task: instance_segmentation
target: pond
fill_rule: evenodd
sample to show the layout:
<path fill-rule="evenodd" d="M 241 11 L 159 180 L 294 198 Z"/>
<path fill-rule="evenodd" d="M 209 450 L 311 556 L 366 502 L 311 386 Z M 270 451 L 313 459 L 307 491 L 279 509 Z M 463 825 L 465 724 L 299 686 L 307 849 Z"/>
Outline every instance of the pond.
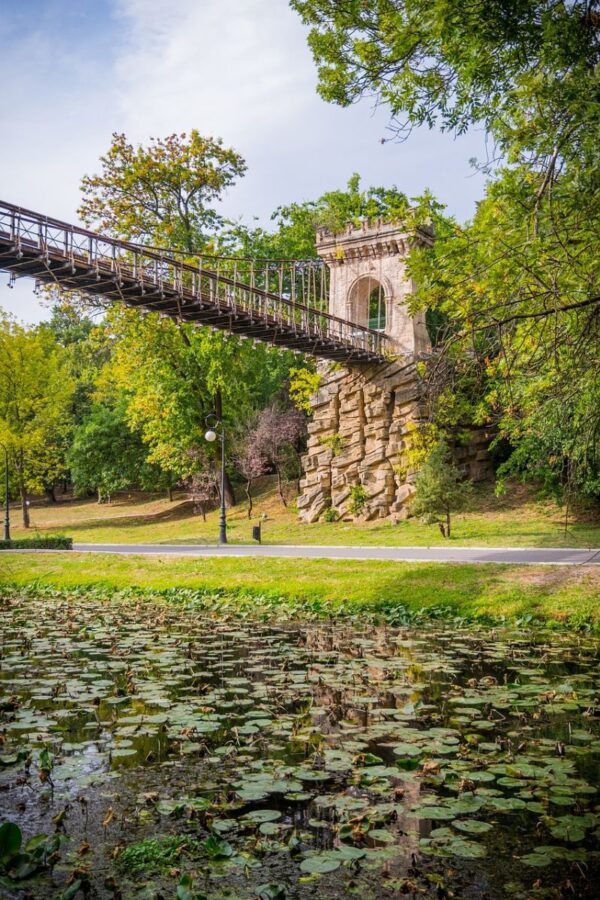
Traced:
<path fill-rule="evenodd" d="M 402 628 L 338 622 L 270 623 L 212 615 L 200 606 L 87 597 L 11 597 L 0 603 L 0 896 L 10 898 L 89 897 L 326 898 L 450 897 L 471 898 L 593 897 L 600 872 L 598 638 L 571 633 L 497 630 L 439 624 Z"/>

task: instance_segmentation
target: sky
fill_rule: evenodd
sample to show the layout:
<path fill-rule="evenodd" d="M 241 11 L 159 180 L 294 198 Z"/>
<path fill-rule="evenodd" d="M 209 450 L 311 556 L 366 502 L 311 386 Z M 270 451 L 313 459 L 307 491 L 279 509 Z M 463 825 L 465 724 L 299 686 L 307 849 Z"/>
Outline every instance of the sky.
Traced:
<path fill-rule="evenodd" d="M 470 158 L 485 158 L 484 134 L 474 131 L 460 137 L 420 128 L 403 144 L 390 139 L 387 110 L 366 99 L 347 109 L 325 103 L 316 93 L 317 71 L 306 41 L 307 29 L 285 0 L 0 0 L 0 79 L 4 87 L 0 115 L 0 199 L 76 223 L 80 177 L 98 171 L 100 156 L 109 148 L 112 132 L 124 132 L 134 144 L 196 128 L 203 134 L 219 137 L 243 155 L 248 165 L 247 175 L 227 192 L 220 211 L 229 218 L 268 225 L 271 212 L 281 204 L 316 198 L 325 191 L 343 187 L 354 171 L 361 174 L 363 185 L 395 185 L 411 197 L 428 188 L 462 221 L 470 217 L 483 191 L 483 177 L 471 167 Z M 11 290 L 0 273 L 0 306 L 28 324 L 47 318 L 48 312 L 33 294 L 33 282 L 23 279 Z"/>

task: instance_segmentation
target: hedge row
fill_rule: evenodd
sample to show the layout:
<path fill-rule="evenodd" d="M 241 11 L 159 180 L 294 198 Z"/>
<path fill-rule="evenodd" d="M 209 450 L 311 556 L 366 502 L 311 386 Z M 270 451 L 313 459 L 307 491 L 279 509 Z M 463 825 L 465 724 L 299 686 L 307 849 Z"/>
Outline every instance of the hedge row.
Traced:
<path fill-rule="evenodd" d="M 55 537 L 36 537 L 8 540 L 0 540 L 0 550 L 6 550 L 29 549 L 33 550 L 40 549 L 71 550 L 73 545 L 73 539 L 69 537 L 61 536 Z"/>

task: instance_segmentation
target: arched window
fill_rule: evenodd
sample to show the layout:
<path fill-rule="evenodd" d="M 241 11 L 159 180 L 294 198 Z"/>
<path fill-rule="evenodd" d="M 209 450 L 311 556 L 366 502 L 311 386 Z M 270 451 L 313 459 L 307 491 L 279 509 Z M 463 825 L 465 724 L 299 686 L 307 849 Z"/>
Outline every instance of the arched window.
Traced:
<path fill-rule="evenodd" d="M 380 331 L 385 331 L 386 325 L 386 299 L 383 285 L 376 279 L 369 275 L 358 279 L 353 285 L 350 296 L 350 320 L 356 323 Z"/>
<path fill-rule="evenodd" d="M 384 290 L 379 283 L 375 288 L 372 289 L 369 295 L 368 322 L 369 328 L 380 331 L 385 331 L 386 323 L 386 311 Z"/>

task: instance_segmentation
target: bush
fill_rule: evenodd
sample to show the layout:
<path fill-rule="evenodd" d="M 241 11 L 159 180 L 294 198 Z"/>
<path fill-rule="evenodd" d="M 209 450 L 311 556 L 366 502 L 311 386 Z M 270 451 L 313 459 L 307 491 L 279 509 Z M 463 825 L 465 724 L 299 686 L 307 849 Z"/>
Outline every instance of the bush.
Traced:
<path fill-rule="evenodd" d="M 331 523 L 337 522 L 339 518 L 339 515 L 336 509 L 329 504 L 325 509 L 322 515 L 322 519 L 324 522 Z"/>
<path fill-rule="evenodd" d="M 350 503 L 349 508 L 352 515 L 357 516 L 361 514 L 367 506 L 368 496 L 364 487 L 360 484 L 354 484 L 350 490 Z"/>
<path fill-rule="evenodd" d="M 8 541 L 0 540 L 0 550 L 10 550 L 27 549 L 34 550 L 38 549 L 59 550 L 72 550 L 73 544 L 73 538 L 64 536 L 37 537 L 17 539 L 12 539 Z"/>
<path fill-rule="evenodd" d="M 472 494 L 472 484 L 464 479 L 462 474 L 454 462 L 446 441 L 440 440 L 431 449 L 420 471 L 415 484 L 416 491 L 411 506 L 413 514 L 424 518 L 427 522 L 439 524 L 442 534 L 448 539 L 451 535 L 451 514 L 465 508 Z"/>

